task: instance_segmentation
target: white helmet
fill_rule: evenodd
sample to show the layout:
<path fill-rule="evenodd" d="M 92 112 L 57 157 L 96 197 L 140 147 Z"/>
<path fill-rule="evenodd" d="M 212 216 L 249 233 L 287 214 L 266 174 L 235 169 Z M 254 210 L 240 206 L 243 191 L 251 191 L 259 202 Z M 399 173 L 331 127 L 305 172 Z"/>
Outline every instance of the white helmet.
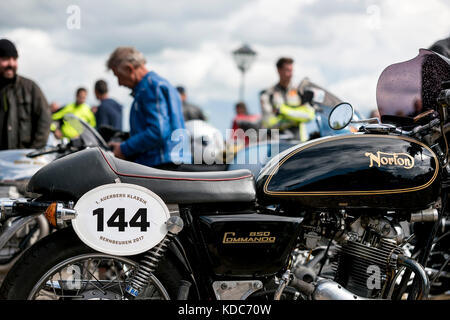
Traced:
<path fill-rule="evenodd" d="M 190 120 L 185 122 L 185 125 L 190 135 L 191 141 L 191 151 L 194 164 L 212 164 L 223 159 L 224 141 L 223 136 L 217 128 L 202 120 Z"/>

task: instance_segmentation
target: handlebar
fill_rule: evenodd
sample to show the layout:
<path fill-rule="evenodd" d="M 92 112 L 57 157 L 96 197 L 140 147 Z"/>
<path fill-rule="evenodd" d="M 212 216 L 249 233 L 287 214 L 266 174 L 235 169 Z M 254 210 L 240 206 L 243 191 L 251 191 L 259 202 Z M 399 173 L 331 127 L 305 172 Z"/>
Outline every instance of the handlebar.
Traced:
<path fill-rule="evenodd" d="M 428 130 L 440 124 L 440 119 L 436 118 L 427 124 L 419 126 L 414 127 L 413 129 L 409 131 L 400 129 L 392 125 L 388 124 L 377 124 L 365 126 L 361 127 L 361 130 L 366 132 L 389 133 L 393 133 L 405 136 L 416 136 L 423 131 Z"/>
<path fill-rule="evenodd" d="M 75 152 L 83 149 L 85 147 L 80 143 L 75 143 L 73 142 L 78 142 L 80 140 L 75 139 L 68 142 L 70 143 L 64 144 L 58 144 L 57 146 L 53 147 L 48 147 L 46 148 L 33 151 L 25 155 L 29 158 L 34 158 L 43 155 L 54 153 L 64 154 L 68 152 Z"/>
<path fill-rule="evenodd" d="M 33 151 L 27 154 L 25 155 L 30 158 L 34 158 L 42 155 L 49 154 L 62 151 L 62 149 L 58 144 L 58 146 L 45 149 L 41 149 Z"/>
<path fill-rule="evenodd" d="M 406 131 L 412 136 L 413 136 L 425 130 L 428 130 L 440 124 L 440 120 L 441 119 L 437 118 L 429 122 L 429 123 L 422 126 L 418 126 L 413 128 L 411 131 Z"/>

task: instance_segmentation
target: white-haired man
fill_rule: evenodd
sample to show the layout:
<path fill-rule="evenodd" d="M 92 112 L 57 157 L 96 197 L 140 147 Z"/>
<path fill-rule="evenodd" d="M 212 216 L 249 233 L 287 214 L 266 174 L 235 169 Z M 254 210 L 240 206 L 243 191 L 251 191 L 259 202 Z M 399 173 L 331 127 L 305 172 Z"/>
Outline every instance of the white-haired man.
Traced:
<path fill-rule="evenodd" d="M 190 152 L 188 148 L 181 148 L 181 152 L 173 152 L 180 141 L 172 138 L 172 134 L 176 129 L 185 129 L 180 97 L 175 88 L 166 80 L 153 71 L 149 71 L 145 65 L 146 61 L 142 53 L 132 47 L 118 47 L 110 56 L 107 62 L 107 67 L 112 70 L 118 81 L 119 85 L 125 86 L 133 90 L 132 94 L 134 98 L 130 113 L 130 137 L 127 141 L 120 143 L 111 143 L 115 157 L 131 160 L 144 165 L 165 169 L 176 169 L 176 164 L 190 161 Z"/>

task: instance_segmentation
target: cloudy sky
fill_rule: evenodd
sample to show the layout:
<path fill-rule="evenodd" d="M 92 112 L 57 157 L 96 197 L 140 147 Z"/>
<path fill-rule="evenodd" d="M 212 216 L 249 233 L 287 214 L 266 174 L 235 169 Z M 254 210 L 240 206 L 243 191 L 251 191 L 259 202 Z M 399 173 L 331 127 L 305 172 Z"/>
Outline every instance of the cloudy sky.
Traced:
<path fill-rule="evenodd" d="M 139 1 L 135 0 L 81 1 L 46 1 L 18 0 L 3 6 L 0 12 L 0 38 L 6 37 L 16 43 L 19 51 L 19 73 L 37 81 L 48 99 L 63 104 L 73 101 L 76 87 L 85 86 L 90 90 L 88 100 L 91 105 L 98 104 L 91 90 L 96 79 L 103 78 L 109 82 L 111 95 L 128 107 L 132 100 L 127 88 L 119 87 L 112 73 L 106 71 L 105 62 L 116 46 L 135 46 L 145 54 L 150 68 L 169 80 L 174 85 L 184 84 L 191 101 L 201 106 L 208 115 L 211 123 L 223 131 L 230 126 L 239 92 L 240 76 L 230 53 L 246 42 L 257 52 L 257 57 L 246 76 L 245 100 L 253 113 L 260 113 L 258 95 L 259 91 L 276 83 L 277 76 L 274 64 L 281 55 L 295 58 L 294 83 L 298 83 L 305 76 L 328 89 L 343 100 L 349 101 L 364 114 L 376 107 L 375 90 L 378 77 L 384 68 L 390 64 L 413 58 L 420 48 L 426 48 L 436 41 L 450 35 L 450 0 L 282 0 L 193 0 Z"/>

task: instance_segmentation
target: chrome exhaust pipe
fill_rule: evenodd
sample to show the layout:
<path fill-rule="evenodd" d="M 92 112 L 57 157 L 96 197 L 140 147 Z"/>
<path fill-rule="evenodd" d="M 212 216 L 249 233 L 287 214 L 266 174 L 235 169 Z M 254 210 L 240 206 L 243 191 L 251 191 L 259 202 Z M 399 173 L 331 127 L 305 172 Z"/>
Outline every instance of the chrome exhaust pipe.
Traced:
<path fill-rule="evenodd" d="M 341 285 L 334 281 L 329 279 L 320 278 L 315 284 L 307 283 L 298 279 L 294 279 L 291 283 L 292 286 L 304 294 L 311 297 L 314 300 L 382 300 L 380 299 L 372 299 L 359 296 L 346 289 Z M 393 255 L 393 259 L 395 259 L 395 263 L 399 266 L 408 268 L 414 272 L 418 280 L 419 289 L 415 298 L 417 300 L 422 300 L 427 298 L 430 288 L 430 282 L 424 268 L 419 263 L 412 259 L 401 255 Z"/>
<path fill-rule="evenodd" d="M 13 215 L 13 211 L 15 203 L 20 200 L 18 199 L 0 198 L 0 221 L 4 221 L 6 220 Z"/>
<path fill-rule="evenodd" d="M 321 278 L 315 283 L 309 283 L 299 279 L 294 278 L 289 285 L 293 287 L 305 295 L 309 297 L 313 300 L 373 300 L 367 298 L 361 297 L 352 293 L 334 281 L 329 279 Z"/>
<path fill-rule="evenodd" d="M 331 280 L 327 279 L 322 279 L 317 282 L 316 287 L 312 295 L 312 300 L 376 300 L 374 299 L 370 299 L 359 296 L 352 293 L 343 287 L 339 284 Z"/>

